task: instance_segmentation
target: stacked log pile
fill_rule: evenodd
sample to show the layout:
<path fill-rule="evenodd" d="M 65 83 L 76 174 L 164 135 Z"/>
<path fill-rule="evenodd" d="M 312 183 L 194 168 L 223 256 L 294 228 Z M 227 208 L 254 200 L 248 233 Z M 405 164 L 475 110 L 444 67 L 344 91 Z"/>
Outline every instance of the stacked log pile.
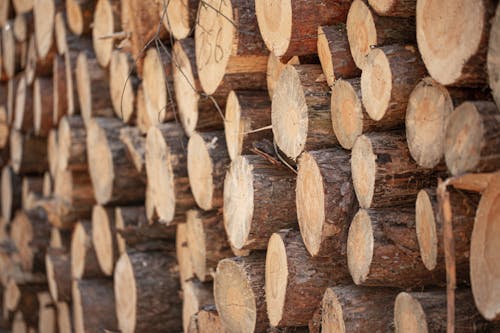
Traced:
<path fill-rule="evenodd" d="M 0 2 L 0 154 L 1 178 L 0 275 L 2 312 L 0 330 L 16 332 L 221 332 L 489 332 L 500 328 L 500 112 L 500 6 L 495 0 L 281 0 L 4 0 Z"/>

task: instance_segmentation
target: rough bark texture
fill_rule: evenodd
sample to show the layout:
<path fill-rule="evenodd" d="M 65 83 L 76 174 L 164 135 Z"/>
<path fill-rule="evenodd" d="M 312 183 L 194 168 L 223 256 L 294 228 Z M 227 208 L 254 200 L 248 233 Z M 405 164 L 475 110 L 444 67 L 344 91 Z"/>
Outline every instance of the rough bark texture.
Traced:
<path fill-rule="evenodd" d="M 11 166 L 8 165 L 3 168 L 2 173 L 2 179 L 1 183 L 2 191 L 2 198 L 1 202 L 2 214 L 4 221 L 10 221 L 12 217 L 14 212 L 21 208 L 22 204 L 22 178 L 16 174 L 13 170 Z"/>
<path fill-rule="evenodd" d="M 71 271 L 70 254 L 64 249 L 48 248 L 46 256 L 46 263 L 49 287 L 52 298 L 56 301 L 72 302 L 72 286 Z M 51 266 L 51 273 L 49 273 L 49 266 Z"/>

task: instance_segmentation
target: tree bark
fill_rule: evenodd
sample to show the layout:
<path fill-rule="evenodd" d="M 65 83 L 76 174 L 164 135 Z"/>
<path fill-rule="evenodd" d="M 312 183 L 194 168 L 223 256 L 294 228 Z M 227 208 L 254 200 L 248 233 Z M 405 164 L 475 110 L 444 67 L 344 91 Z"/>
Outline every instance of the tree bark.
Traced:
<path fill-rule="evenodd" d="M 86 133 L 83 119 L 79 116 L 65 116 L 59 121 L 58 140 L 58 167 L 62 170 L 67 170 L 81 172 L 88 172 L 87 150 L 86 143 Z"/>
<path fill-rule="evenodd" d="M 497 6 L 494 18 L 492 20 L 490 34 L 488 43 L 487 58 L 487 66 L 489 82 L 489 85 L 492 91 L 492 94 L 498 107 L 500 104 L 500 67 L 496 59 L 500 58 L 500 10 L 498 6 Z"/>
<path fill-rule="evenodd" d="M 14 212 L 15 212 L 22 207 L 22 181 L 21 177 L 16 174 L 11 166 L 7 165 L 2 170 L 1 189 L 2 187 L 1 198 L 1 202 L 2 216 L 3 220 L 7 222 L 11 221 Z"/>
<path fill-rule="evenodd" d="M 72 296 L 71 261 L 70 254 L 64 249 L 48 248 L 45 259 L 48 283 L 51 296 L 56 301 L 71 302 Z"/>
<path fill-rule="evenodd" d="M 98 261 L 102 272 L 107 276 L 111 276 L 113 273 L 114 267 L 119 255 L 117 244 L 115 218 L 115 210 L 111 207 L 104 207 L 99 205 L 95 205 L 92 211 L 92 240 Z"/>
<path fill-rule="evenodd" d="M 34 100 L 33 113 L 34 122 L 33 126 L 35 135 L 47 137 L 54 124 L 53 123 L 53 109 L 54 105 L 53 96 L 53 86 L 51 78 L 40 78 L 35 78 L 33 85 L 33 102 Z"/>
<path fill-rule="evenodd" d="M 107 68 L 110 63 L 113 49 L 117 41 L 115 38 L 108 38 L 113 34 L 121 31 L 121 0 L 104 0 L 102 1 L 96 1 L 95 5 L 95 9 L 92 14 L 93 23 L 92 30 L 92 34 L 93 48 L 95 51 L 98 62 L 103 68 Z"/>
<path fill-rule="evenodd" d="M 53 72 L 52 76 L 53 82 L 53 111 L 52 120 L 54 125 L 58 125 L 60 120 L 68 111 L 68 85 L 66 75 L 66 69 L 65 60 L 64 56 L 59 55 L 54 57 L 53 66 Z"/>
<path fill-rule="evenodd" d="M 43 183 L 43 177 L 36 177 L 25 176 L 22 180 L 22 196 L 21 194 L 22 200 L 22 209 L 27 211 L 35 207 L 38 200 L 42 197 Z"/>

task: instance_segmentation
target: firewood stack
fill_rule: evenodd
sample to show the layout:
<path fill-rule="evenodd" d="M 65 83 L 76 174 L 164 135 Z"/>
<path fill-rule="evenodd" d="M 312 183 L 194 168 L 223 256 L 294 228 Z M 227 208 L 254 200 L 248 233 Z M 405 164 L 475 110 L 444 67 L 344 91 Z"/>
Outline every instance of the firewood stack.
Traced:
<path fill-rule="evenodd" d="M 0 149 L 1 182 L 0 275 L 2 303 L 0 332 L 229 332 L 487 332 L 500 328 L 500 250 L 500 6 L 495 0 L 277 0 L 4 0 L 0 2 Z"/>

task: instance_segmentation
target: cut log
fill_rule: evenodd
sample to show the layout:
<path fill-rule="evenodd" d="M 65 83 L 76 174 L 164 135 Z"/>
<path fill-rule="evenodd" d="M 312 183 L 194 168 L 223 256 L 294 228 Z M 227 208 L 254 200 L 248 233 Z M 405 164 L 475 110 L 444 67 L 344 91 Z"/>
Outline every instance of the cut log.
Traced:
<path fill-rule="evenodd" d="M 498 134 L 500 130 L 500 114 L 496 106 L 493 102 L 464 102 L 453 111 L 448 120 L 445 137 L 444 146 L 445 161 L 449 171 L 453 175 L 460 175 L 467 172 L 481 172 L 494 171 L 498 169 L 500 165 L 500 151 Z"/>
<path fill-rule="evenodd" d="M 255 16 L 255 3 L 251 1 L 233 0 L 228 2 L 217 0 L 209 0 L 198 10 L 198 22 L 195 32 L 196 61 L 200 82 L 204 92 L 210 95 L 214 94 L 221 85 L 234 85 L 231 89 L 248 89 L 257 88 L 252 85 L 258 81 L 265 84 L 265 77 L 268 51 L 258 30 L 257 20 Z M 253 80 L 241 81 L 242 76 L 250 74 Z"/>
<path fill-rule="evenodd" d="M 64 11 L 58 11 L 55 16 L 54 29 L 54 38 L 56 45 L 57 51 L 59 56 L 65 55 L 68 49 L 67 41 L 67 37 L 66 18 Z"/>
<path fill-rule="evenodd" d="M 320 65 L 287 65 L 283 71 L 275 87 L 272 102 L 272 125 L 274 137 L 277 144 L 287 156 L 295 160 L 303 150 L 315 150 L 327 148 L 337 143 L 331 124 L 329 88 Z"/>
<path fill-rule="evenodd" d="M 172 0 L 168 1 L 164 0 L 156 0 L 160 3 L 159 8 L 159 12 L 161 16 L 164 16 L 163 23 L 165 27 L 175 39 L 180 40 L 184 39 L 191 35 L 197 18 L 197 13 L 199 6 L 199 0 Z"/>
<path fill-rule="evenodd" d="M 230 159 L 227 151 L 225 138 L 223 130 L 218 132 L 195 133 L 190 137 L 187 148 L 187 168 L 191 190 L 195 201 L 199 207 L 206 211 L 222 207 L 223 205 L 223 192 L 224 178 L 230 163 Z"/>
<path fill-rule="evenodd" d="M 419 193 L 415 204 L 416 224 L 416 232 L 422 261 L 428 270 L 441 271 L 445 272 L 445 259 L 443 239 L 443 223 L 436 193 L 434 189 L 422 189 Z M 449 194 L 452 217 L 453 229 L 453 234 L 455 246 L 455 260 L 457 279 L 468 281 L 469 277 L 470 237 L 472 233 L 476 211 L 480 197 L 476 194 L 450 189 Z"/>
<path fill-rule="evenodd" d="M 179 279 L 182 287 L 186 281 L 188 281 L 194 278 L 194 266 L 191 259 L 190 248 L 189 250 L 188 242 L 187 227 L 186 223 L 178 223 L 176 229 L 176 239 L 175 237 L 176 245 L 176 255 L 179 266 Z"/>
<path fill-rule="evenodd" d="M 197 315 L 198 333 L 225 333 L 226 331 L 223 325 L 220 317 L 215 305 L 206 305 L 201 308 Z"/>
<path fill-rule="evenodd" d="M 51 197 L 53 192 L 53 183 L 52 178 L 49 172 L 45 172 L 43 178 L 43 182 L 42 197 Z"/>
<path fill-rule="evenodd" d="M 351 0 L 333 1 L 335 0 L 323 0 L 312 3 L 305 1 L 280 1 L 276 3 L 263 0 L 255 1 L 256 13 L 260 31 L 269 50 L 279 57 L 289 58 L 293 56 L 302 55 L 306 55 L 316 53 L 317 48 L 317 31 L 318 25 L 324 25 L 345 22 Z"/>
<path fill-rule="evenodd" d="M 93 24 L 93 15 L 96 4 L 96 0 L 66 0 L 65 2 L 67 22 L 69 28 L 73 34 L 79 36 L 90 33 L 92 22 Z"/>
<path fill-rule="evenodd" d="M 62 8 L 62 0 L 35 0 L 33 9 L 34 17 L 34 25 L 35 41 L 38 57 L 42 59 L 46 57 L 53 45 L 53 39 L 54 23 L 56 10 Z"/>
<path fill-rule="evenodd" d="M 26 175 L 22 180 L 22 196 L 21 194 L 22 200 L 22 206 L 23 210 L 29 210 L 35 207 L 37 201 L 42 197 L 43 185 L 43 177 L 35 176 L 31 177 Z"/>
<path fill-rule="evenodd" d="M 255 250 L 260 249 L 266 249 L 269 238 L 273 233 L 283 229 L 297 226 L 296 218 L 295 191 L 296 176 L 289 170 L 272 164 L 262 156 L 255 155 L 243 155 L 233 161 L 226 175 L 224 186 L 224 203 L 223 207 L 224 219 L 224 225 L 231 245 L 238 250 L 245 249 Z M 280 192 L 280 197 L 274 194 Z"/>
<path fill-rule="evenodd" d="M 51 225 L 48 220 L 46 212 L 43 208 L 38 207 L 31 210 L 17 213 L 13 220 L 10 232 L 10 236 L 14 244 L 18 251 L 23 269 L 28 272 L 36 272 L 45 271 L 45 254 L 50 242 Z"/>
<path fill-rule="evenodd" d="M 394 328 L 396 333 L 411 332 L 444 332 L 447 328 L 447 312 L 446 291 L 439 291 L 415 292 L 410 293 L 402 292 L 396 297 L 394 304 Z M 470 290 L 457 290 L 455 297 L 455 323 L 456 331 L 467 333 L 468 332 L 492 331 L 493 325 L 485 321 L 479 314 L 473 304 Z"/>
<path fill-rule="evenodd" d="M 5 1 L 0 3 L 0 27 L 6 26 L 5 25 L 9 17 L 11 17 L 13 13 L 13 6 L 11 6 L 11 2 L 9 1 Z"/>
<path fill-rule="evenodd" d="M 284 230 L 272 235 L 267 249 L 265 277 L 265 290 L 268 316 L 271 326 L 275 327 L 306 326 L 316 310 L 320 305 L 325 290 L 331 285 L 344 283 L 349 281 L 349 274 L 347 270 L 346 257 L 341 255 L 331 255 L 324 257 L 311 258 L 304 245 L 299 232 L 290 230 Z"/>
<path fill-rule="evenodd" d="M 412 205 L 420 189 L 427 187 L 432 187 L 436 185 L 438 176 L 443 174 L 442 169 L 428 169 L 418 166 L 411 158 L 404 135 L 400 131 L 381 133 L 372 133 L 360 136 L 355 142 L 352 152 L 351 166 L 354 188 L 361 208 L 390 207 Z"/>
<path fill-rule="evenodd" d="M 58 302 L 56 303 L 57 313 L 57 322 L 59 333 L 72 333 L 73 329 L 70 306 L 65 302 Z"/>
<path fill-rule="evenodd" d="M 302 237 L 306 248 L 312 256 L 345 256 L 348 227 L 357 207 L 356 196 L 352 185 L 350 163 L 350 154 L 339 148 L 309 152 L 304 152 L 299 159 L 296 192 L 297 217 Z"/>
<path fill-rule="evenodd" d="M 412 208 L 402 208 L 369 209 L 371 210 L 360 209 L 353 219 L 349 231 L 347 246 L 347 261 L 353 281 L 358 285 L 377 286 L 385 286 L 405 288 L 415 288 L 442 283 L 444 279 L 444 272 L 436 272 L 427 270 L 420 258 L 420 254 L 415 227 L 415 213 Z"/>
<path fill-rule="evenodd" d="M 175 258 L 163 252 L 146 252 L 123 253 L 117 263 L 114 276 L 114 284 L 118 322 L 120 331 L 124 333 L 141 332 L 148 332 L 155 333 L 180 331 L 182 326 L 181 311 L 181 301 L 178 296 L 179 284 Z"/>
<path fill-rule="evenodd" d="M 127 151 L 127 156 L 132 160 L 135 167 L 137 171 L 141 176 L 146 183 L 145 164 L 145 153 L 146 139 L 141 135 L 140 130 L 136 127 L 131 127 L 127 126 L 121 128 L 120 133 L 120 139 L 126 147 Z"/>
<path fill-rule="evenodd" d="M 346 26 L 351 53 L 355 63 L 363 71 L 367 60 L 366 57 L 373 46 L 382 46 L 398 43 L 415 42 L 415 19 L 412 17 L 382 17 L 372 12 L 365 1 L 361 0 L 354 0 L 349 10 Z"/>
<path fill-rule="evenodd" d="M 60 169 L 59 166 L 59 154 L 58 133 L 57 129 L 52 129 L 49 134 L 47 140 L 47 153 L 48 165 L 48 169 L 52 177 L 55 179 Z"/>
<path fill-rule="evenodd" d="M 210 283 L 202 283 L 195 281 L 190 281 L 184 284 L 183 289 L 183 298 L 182 319 L 184 332 L 187 332 L 190 322 L 192 316 L 198 313 L 199 310 L 204 306 L 210 305 L 214 304 L 214 298 L 212 284 Z"/>
<path fill-rule="evenodd" d="M 58 167 L 62 170 L 67 170 L 83 172 L 88 171 L 86 140 L 86 133 L 83 119 L 79 116 L 66 116 L 60 119 L 58 130 L 58 150 L 57 148 Z"/>
<path fill-rule="evenodd" d="M 26 42 L 28 38 L 33 32 L 33 17 L 32 10 L 24 14 L 17 14 L 14 20 L 12 29 L 13 29 L 14 36 L 17 42 Z"/>
<path fill-rule="evenodd" d="M 89 126 L 90 119 L 96 117 L 114 117 L 114 112 L 110 97 L 108 77 L 107 73 L 100 67 L 94 55 L 89 55 L 83 51 L 79 53 L 76 63 L 76 76 L 78 96 L 80 107 L 80 113 L 87 127 Z"/>
<path fill-rule="evenodd" d="M 1 43 L 2 49 L 2 64 L 7 78 L 11 78 L 15 76 L 16 73 L 20 71 L 21 67 L 21 59 L 22 57 L 20 44 L 16 42 L 13 30 L 13 21 L 8 21 L 2 29 L 2 39 Z"/>
<path fill-rule="evenodd" d="M 50 244 L 50 248 L 63 250 L 66 252 L 70 252 L 71 246 L 72 230 L 66 230 L 60 229 L 56 227 L 52 227 L 51 234 Z"/>
<path fill-rule="evenodd" d="M 53 61 L 56 55 L 57 51 L 54 44 L 48 52 L 45 57 L 40 57 L 37 52 L 35 36 L 34 35 L 29 38 L 29 40 L 27 43 L 27 49 L 25 74 L 27 82 L 30 86 L 35 78 L 40 76 L 47 77 L 52 74 L 53 66 Z"/>
<path fill-rule="evenodd" d="M 437 1 L 423 0 L 417 2 L 416 13 L 416 36 L 420 53 L 429 73 L 435 80 L 444 85 L 481 86 L 487 83 L 486 62 L 487 46 L 490 28 L 490 21 L 494 13 L 494 1 L 484 0 L 473 3 L 466 1 Z"/>
<path fill-rule="evenodd" d="M 49 133 L 54 124 L 53 123 L 53 83 L 51 78 L 43 78 L 39 77 L 34 80 L 33 85 L 33 125 L 35 135 L 46 137 Z"/>
<path fill-rule="evenodd" d="M 495 16 L 492 20 L 489 41 L 488 43 L 487 64 L 489 83 L 489 85 L 492 91 L 492 94 L 496 102 L 497 106 L 500 106 L 500 38 L 500 6 L 497 5 Z"/>
<path fill-rule="evenodd" d="M 114 265 L 118 257 L 118 253 L 116 233 L 114 209 L 96 205 L 92 211 L 92 240 L 95 252 L 102 272 L 107 276 L 111 276 L 113 273 Z"/>
<path fill-rule="evenodd" d="M 346 79 L 358 77 L 360 76 L 361 72 L 357 67 L 352 57 L 351 53 L 345 24 L 336 24 L 338 25 L 326 26 L 319 26 L 318 31 L 317 50 L 322 68 L 329 86 L 333 85 L 335 80 L 341 78 Z"/>
<path fill-rule="evenodd" d="M 196 131 L 223 129 L 222 117 L 216 108 L 222 109 L 225 105 L 226 101 L 227 91 L 219 92 L 210 98 L 204 96 L 197 70 L 195 55 L 195 46 L 194 39 L 190 38 L 178 41 L 174 44 L 172 65 L 173 69 L 173 82 L 180 121 L 187 135 L 190 136 Z M 172 6 L 173 2 L 169 2 L 169 8 Z"/>
<path fill-rule="evenodd" d="M 14 316 L 14 318 L 12 324 L 12 333 L 29 333 L 27 325 L 23 318 L 23 315 L 21 311 L 17 311 Z"/>
<path fill-rule="evenodd" d="M 337 286 L 326 289 L 321 304 L 321 328 L 323 333 L 346 332 L 390 332 L 393 328 L 393 318 L 387 315 L 393 311 L 394 300 L 398 293 L 397 289 L 383 288 L 375 288 L 361 287 L 353 285 Z"/>
<path fill-rule="evenodd" d="M 265 332 L 269 324 L 266 311 L 266 302 L 264 290 L 264 283 L 265 259 L 263 253 L 255 253 L 250 256 L 230 258 L 221 260 L 218 265 L 214 281 L 214 299 L 223 325 L 227 332 Z"/>
<path fill-rule="evenodd" d="M 475 303 L 482 316 L 488 320 L 500 320 L 500 295 L 499 290 L 500 280 L 498 272 L 500 271 L 499 262 L 497 259 L 500 252 L 498 249 L 499 244 L 498 237 L 500 234 L 497 230 L 500 225 L 499 221 L 500 215 L 499 210 L 500 206 L 499 201 L 500 177 L 500 173 L 496 172 L 492 177 L 487 188 L 483 193 L 476 213 L 476 217 L 471 239 L 470 268 L 471 285 Z"/>
<path fill-rule="evenodd" d="M 53 83 L 52 82 L 53 90 L 52 94 L 53 96 L 53 110 L 52 121 L 54 125 L 58 125 L 60 120 L 68 111 L 68 88 L 69 88 L 67 83 L 65 57 L 61 55 L 54 57 L 53 64 L 53 71 L 52 75 Z"/>
<path fill-rule="evenodd" d="M 80 104 L 78 100 L 78 83 L 76 77 L 76 73 L 77 71 L 75 67 L 76 61 L 78 56 L 76 51 L 68 51 L 64 56 L 66 83 L 67 107 L 67 115 L 73 115 L 80 111 Z"/>
<path fill-rule="evenodd" d="M 1 201 L 2 217 L 4 221 L 9 222 L 13 216 L 16 211 L 22 207 L 22 181 L 21 177 L 17 175 L 14 171 L 12 167 L 8 165 L 2 168 L 1 189 Z"/>
<path fill-rule="evenodd" d="M 14 282 L 9 281 L 8 287 L 5 295 L 9 301 L 7 303 L 7 309 L 13 311 L 17 311 L 21 313 L 27 325 L 34 327 L 38 327 L 39 313 L 38 314 L 39 304 L 38 293 L 46 291 L 46 284 L 37 283 L 17 284 Z"/>
<path fill-rule="evenodd" d="M 425 76 L 426 72 L 425 67 L 420 58 L 417 50 L 412 46 L 407 46 L 391 45 L 371 50 L 366 57 L 361 78 L 361 87 L 363 103 L 367 113 L 373 120 L 380 121 L 384 121 L 388 126 L 400 124 L 404 123 L 408 100 L 412 91 L 417 83 Z"/>
<path fill-rule="evenodd" d="M 7 110 L 5 105 L 0 105 L 0 148 L 4 148 L 9 145 L 8 144 L 9 133 L 10 129 L 9 130 L 8 115 Z M 5 101 L 6 100 L 2 98 L 2 100 L 4 100 Z"/>
<path fill-rule="evenodd" d="M 115 310 L 115 296 L 113 288 L 113 281 L 105 279 L 96 279 L 82 280 L 74 279 L 72 289 L 73 297 L 73 316 L 75 333 L 96 333 L 106 331 L 118 331 L 117 316 Z"/>
<path fill-rule="evenodd" d="M 57 333 L 56 309 L 55 304 L 49 292 L 41 292 L 37 294 L 39 306 L 38 313 L 38 333 Z"/>
<path fill-rule="evenodd" d="M 102 277 L 103 273 L 100 267 L 92 240 L 92 226 L 90 221 L 82 220 L 76 224 L 73 233 L 71 243 L 71 275 L 73 279 L 90 278 Z"/>
<path fill-rule="evenodd" d="M 121 141 L 119 137 L 122 124 L 120 120 L 109 118 L 95 118 L 89 122 L 87 129 L 87 158 L 95 196 L 98 204 L 129 204 L 144 201 L 145 188 L 140 176 L 133 163 L 126 155 L 126 147 Z"/>
<path fill-rule="evenodd" d="M 92 34 L 93 48 L 95 51 L 98 62 L 104 68 L 108 67 L 111 59 L 113 48 L 116 41 L 114 38 L 110 38 L 115 32 L 119 32 L 121 29 L 121 9 L 120 0 L 101 0 L 97 1 L 88 1 L 90 2 L 94 2 L 95 9 L 93 13 Z"/>
<path fill-rule="evenodd" d="M 281 58 L 277 57 L 273 52 L 270 52 L 267 64 L 266 74 L 267 88 L 269 96 L 272 100 L 274 93 L 274 88 L 283 70 L 287 64 L 296 65 L 300 64 L 300 60 L 299 57 L 295 56 L 290 59 L 285 63 L 283 63 Z"/>
<path fill-rule="evenodd" d="M 22 75 L 17 82 L 16 94 L 15 101 L 15 110 L 13 116 L 13 123 L 12 125 L 13 129 L 24 132 L 25 133 L 33 131 L 33 124 L 34 126 L 33 117 L 33 88 L 28 85 L 25 75 Z"/>
<path fill-rule="evenodd" d="M 15 11 L 18 15 L 21 14 L 27 13 L 33 10 L 33 6 L 34 2 L 33 0 L 13 0 L 12 3 L 13 6 Z"/>
<path fill-rule="evenodd" d="M 110 54 L 109 67 L 109 79 L 111 98 L 115 115 L 125 123 L 131 123 L 135 122 L 136 116 L 136 96 L 135 96 L 138 84 L 137 79 L 133 71 L 134 65 L 131 59 L 127 53 L 116 50 Z M 100 0 L 106 2 L 109 0 Z"/>
<path fill-rule="evenodd" d="M 136 100 L 137 118 L 137 125 L 142 135 L 147 134 L 147 132 L 152 125 L 148 113 L 147 115 L 146 101 L 145 101 L 143 89 L 142 84 L 140 84 L 137 90 Z"/>
<path fill-rule="evenodd" d="M 5 104 L 6 104 L 7 112 L 7 120 L 10 126 L 11 125 L 12 125 L 14 119 L 15 109 L 15 102 L 17 94 L 16 93 L 18 82 L 22 75 L 19 75 L 15 77 L 8 80 L 7 87 L 7 98 Z M 1 75 L 1 71 L 0 69 L 0 73 Z"/>
<path fill-rule="evenodd" d="M 416 15 L 416 0 L 367 0 L 373 10 L 380 16 L 403 17 L 411 17 Z"/>
<path fill-rule="evenodd" d="M 47 157 L 47 142 L 46 138 L 29 135 L 30 134 L 23 136 L 19 131 L 11 130 L 10 137 L 10 156 L 13 170 L 18 174 L 38 173 L 42 173 L 48 168 Z"/>
<path fill-rule="evenodd" d="M 271 124 L 271 104 L 266 92 L 262 91 L 231 91 L 227 98 L 225 114 L 225 136 L 227 148 L 229 155 L 232 160 L 241 155 L 250 154 L 254 142 L 266 139 L 272 142 L 272 133 L 269 128 Z"/>
<path fill-rule="evenodd" d="M 187 168 L 187 155 L 186 150 L 187 144 L 187 140 L 180 125 L 174 123 L 170 123 L 155 127 L 151 127 L 148 132 L 146 140 L 146 155 L 145 153 L 148 188 L 151 192 L 151 197 L 153 208 L 153 212 L 147 212 L 149 220 L 157 220 L 161 223 L 169 225 L 183 219 L 186 211 L 194 206 L 195 202 L 190 189 Z"/>
<path fill-rule="evenodd" d="M 71 260 L 70 255 L 65 249 L 60 249 L 48 248 L 45 258 L 45 264 L 48 283 L 51 296 L 56 301 L 70 302 L 72 298 Z"/>
<path fill-rule="evenodd" d="M 232 257 L 232 252 L 224 230 L 222 213 L 216 211 L 208 212 L 203 212 L 199 210 L 191 210 L 186 213 L 187 239 L 193 269 L 197 277 L 202 281 L 211 280 L 215 272 L 218 262 L 223 259 L 228 257 Z"/>

